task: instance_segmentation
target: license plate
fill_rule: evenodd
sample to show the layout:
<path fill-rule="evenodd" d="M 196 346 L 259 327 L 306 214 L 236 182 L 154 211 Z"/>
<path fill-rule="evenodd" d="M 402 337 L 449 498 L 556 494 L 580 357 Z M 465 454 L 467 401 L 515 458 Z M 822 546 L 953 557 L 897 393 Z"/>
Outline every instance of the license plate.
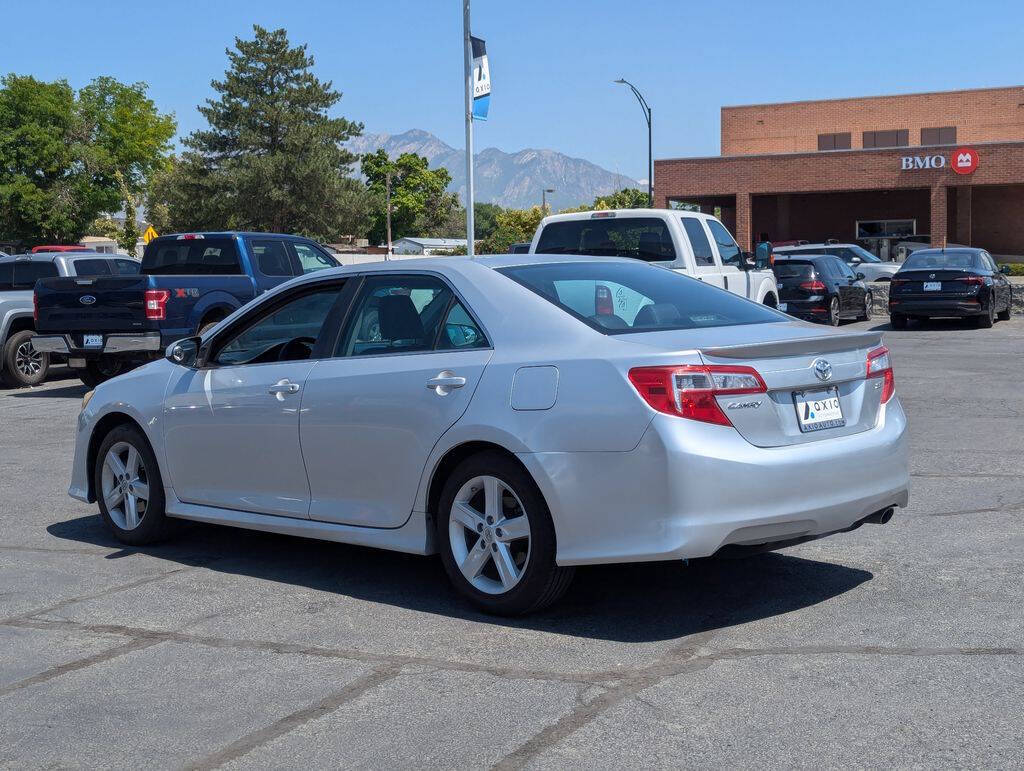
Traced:
<path fill-rule="evenodd" d="M 794 400 L 800 429 L 804 432 L 814 431 L 845 426 L 845 420 L 843 416 L 837 387 L 821 390 L 798 392 L 794 392 Z"/>
<path fill-rule="evenodd" d="M 942 286 L 942 282 L 924 282 L 923 287 L 924 291 L 941 291 Z"/>
<path fill-rule="evenodd" d="M 787 303 L 778 303 L 777 305 L 777 309 L 782 312 L 786 312 L 788 307 Z"/>
<path fill-rule="evenodd" d="M 83 338 L 83 347 L 90 348 L 99 348 L 103 346 L 103 336 L 96 334 L 86 334 Z"/>

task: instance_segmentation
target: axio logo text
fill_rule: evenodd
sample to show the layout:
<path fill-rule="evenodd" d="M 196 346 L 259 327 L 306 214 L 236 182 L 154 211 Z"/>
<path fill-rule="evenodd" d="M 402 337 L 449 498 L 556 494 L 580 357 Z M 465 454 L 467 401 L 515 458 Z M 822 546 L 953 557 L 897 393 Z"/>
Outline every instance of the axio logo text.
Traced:
<path fill-rule="evenodd" d="M 901 157 L 901 170 L 933 169 L 944 168 L 946 165 L 946 157 L 938 154 L 929 156 L 905 156 Z"/>

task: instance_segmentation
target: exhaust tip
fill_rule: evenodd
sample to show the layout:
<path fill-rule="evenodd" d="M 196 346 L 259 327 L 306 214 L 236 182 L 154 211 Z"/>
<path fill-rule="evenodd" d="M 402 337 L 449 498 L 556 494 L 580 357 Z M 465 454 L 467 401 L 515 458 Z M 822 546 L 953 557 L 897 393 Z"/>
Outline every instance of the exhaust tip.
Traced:
<path fill-rule="evenodd" d="M 886 524 L 891 520 L 894 513 L 894 507 L 888 507 L 873 513 L 867 516 L 864 521 L 875 524 Z"/>

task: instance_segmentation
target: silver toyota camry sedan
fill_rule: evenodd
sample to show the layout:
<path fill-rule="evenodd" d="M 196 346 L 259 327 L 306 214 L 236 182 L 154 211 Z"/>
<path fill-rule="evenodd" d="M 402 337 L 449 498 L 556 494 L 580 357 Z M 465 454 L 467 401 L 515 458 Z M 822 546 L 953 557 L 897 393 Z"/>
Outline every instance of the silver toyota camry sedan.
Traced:
<path fill-rule="evenodd" d="M 875 332 L 848 333 L 809 324 L 668 270 L 632 260 L 508 255 L 502 257 L 427 259 L 338 268 L 299 278 L 258 298 L 201 336 L 170 344 L 165 358 L 104 383 L 83 398 L 70 495 L 97 505 L 118 539 L 137 546 L 164 538 L 174 517 L 423 554 L 438 553 L 456 589 L 486 611 L 510 614 L 536 610 L 556 600 L 567 588 L 575 565 L 689 558 L 773 548 L 886 520 L 908 500 L 906 419 L 895 391 L 890 355 Z"/>

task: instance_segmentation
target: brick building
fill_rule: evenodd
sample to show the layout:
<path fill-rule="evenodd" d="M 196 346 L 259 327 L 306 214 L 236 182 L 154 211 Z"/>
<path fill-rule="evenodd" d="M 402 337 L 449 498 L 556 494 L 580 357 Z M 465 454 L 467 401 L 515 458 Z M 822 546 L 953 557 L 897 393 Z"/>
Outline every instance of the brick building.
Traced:
<path fill-rule="evenodd" d="M 719 207 L 724 221 L 748 249 L 762 231 L 775 241 L 805 239 L 814 242 L 830 238 L 861 242 L 885 256 L 893 243 L 910 235 L 929 235 L 933 244 L 954 243 L 982 246 L 999 255 L 1024 255 L 1024 86 L 947 92 L 725 107 L 721 111 L 721 156 L 655 160 L 654 190 L 657 206 L 692 202 L 707 212 Z"/>

